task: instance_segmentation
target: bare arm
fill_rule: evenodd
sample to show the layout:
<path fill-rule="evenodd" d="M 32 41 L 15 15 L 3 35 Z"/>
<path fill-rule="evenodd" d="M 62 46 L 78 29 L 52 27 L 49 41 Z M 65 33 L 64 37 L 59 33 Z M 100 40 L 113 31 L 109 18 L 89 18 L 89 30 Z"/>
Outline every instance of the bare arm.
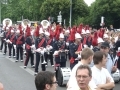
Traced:
<path fill-rule="evenodd" d="M 0 83 L 0 90 L 4 90 L 3 85 L 4 84 Z"/>

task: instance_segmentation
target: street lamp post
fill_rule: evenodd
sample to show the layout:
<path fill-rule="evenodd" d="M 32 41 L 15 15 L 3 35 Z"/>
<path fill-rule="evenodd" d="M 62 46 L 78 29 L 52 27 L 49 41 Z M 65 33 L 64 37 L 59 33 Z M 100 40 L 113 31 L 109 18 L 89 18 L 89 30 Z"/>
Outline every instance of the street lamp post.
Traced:
<path fill-rule="evenodd" d="M 71 28 L 72 16 L 72 0 L 70 0 L 70 21 L 69 22 Z"/>

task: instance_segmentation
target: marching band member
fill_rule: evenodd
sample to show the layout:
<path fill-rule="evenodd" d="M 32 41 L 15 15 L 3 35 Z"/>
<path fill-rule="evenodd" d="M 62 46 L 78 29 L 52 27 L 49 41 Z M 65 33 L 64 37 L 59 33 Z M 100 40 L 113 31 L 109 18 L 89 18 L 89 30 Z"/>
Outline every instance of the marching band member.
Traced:
<path fill-rule="evenodd" d="M 11 51 L 13 48 L 13 56 L 15 59 L 15 47 L 14 49 L 13 44 L 16 42 L 14 41 L 15 35 L 14 30 L 12 29 L 10 34 L 7 39 L 8 39 L 8 43 L 9 53 L 9 58 L 11 58 Z"/>
<path fill-rule="evenodd" d="M 4 54 L 2 55 L 6 55 L 7 49 L 7 42 L 6 41 L 9 35 L 10 34 L 9 27 L 6 27 L 5 30 L 4 35 L 4 39 L 3 40 L 5 41 L 4 44 Z"/>
<path fill-rule="evenodd" d="M 91 34 L 89 30 L 86 30 L 86 34 L 87 40 L 86 39 L 86 44 L 89 48 L 92 44 L 92 39 Z"/>
<path fill-rule="evenodd" d="M 31 60 L 31 67 L 34 68 L 35 67 L 34 62 L 34 55 L 33 51 L 32 51 L 35 47 L 33 39 L 31 35 L 30 29 L 31 28 L 27 27 L 26 37 L 25 44 L 26 49 L 25 47 L 26 51 L 26 58 L 24 64 L 24 68 L 26 68 L 28 64 L 29 60 L 30 58 Z"/>
<path fill-rule="evenodd" d="M 46 47 L 46 42 L 45 43 L 44 32 L 43 32 L 43 29 L 41 27 L 40 30 L 40 31 L 38 26 L 36 31 L 37 34 L 36 35 L 37 35 L 37 37 L 35 41 L 35 47 L 36 47 L 36 64 L 35 64 L 35 75 L 37 75 L 38 72 L 39 63 L 41 59 L 41 68 L 42 68 L 42 71 L 45 71 L 46 70 L 45 64 L 46 65 L 46 61 L 45 61 L 45 47 Z M 39 34 L 39 35 L 38 34 Z M 39 37 L 38 37 L 39 36 Z"/>
<path fill-rule="evenodd" d="M 69 60 L 70 59 L 70 55 L 69 48 L 70 40 L 69 39 L 70 35 L 69 37 L 70 31 L 69 30 L 65 30 L 64 37 L 65 35 L 66 47 L 68 51 L 66 54 L 66 58 L 67 56 Z"/>
<path fill-rule="evenodd" d="M 57 42 L 56 40 L 53 47 L 54 55 L 53 53 L 55 60 L 55 66 L 56 76 L 57 78 L 58 67 L 66 67 L 66 59 L 67 61 L 66 55 L 66 51 L 67 53 L 66 48 L 66 42 L 64 41 L 64 37 L 63 33 L 60 33 L 59 38 L 59 39 Z"/>
<path fill-rule="evenodd" d="M 53 59 L 53 40 L 54 39 L 50 38 L 50 33 L 49 32 L 45 32 L 46 40 L 46 54 L 45 59 L 48 65 L 48 59 L 50 59 L 51 66 L 54 66 Z M 47 66 L 47 65 L 46 64 L 46 66 Z"/>
<path fill-rule="evenodd" d="M 76 33 L 75 36 L 75 42 L 70 44 L 70 53 L 71 57 L 70 61 L 70 65 L 71 71 L 73 67 L 77 64 L 81 57 L 80 52 L 81 52 L 83 47 L 81 41 L 82 38 L 79 33 Z"/>
<path fill-rule="evenodd" d="M 101 50 L 100 49 L 98 46 L 98 34 L 99 33 L 95 32 L 93 37 L 92 44 L 93 47 L 92 48 L 94 52 Z"/>
<path fill-rule="evenodd" d="M 104 34 L 103 39 L 105 42 L 109 42 L 110 44 L 109 39 L 109 38 L 107 34 Z"/>
<path fill-rule="evenodd" d="M 4 39 L 4 34 L 5 30 L 2 28 L 0 35 L 1 38 L 0 39 L 1 40 L 0 51 L 2 51 L 4 42 L 5 42 Z"/>
<path fill-rule="evenodd" d="M 25 39 L 24 41 L 24 37 L 22 33 L 22 30 L 18 29 L 16 32 L 16 35 L 14 39 L 15 39 L 15 43 L 14 48 L 15 48 L 17 52 L 16 55 L 17 53 L 16 58 L 16 62 L 18 62 L 19 58 L 19 52 L 20 54 L 20 59 L 22 63 L 23 61 L 23 46 Z"/>
<path fill-rule="evenodd" d="M 81 42 L 82 42 L 84 49 L 87 45 L 85 44 L 87 44 L 86 42 L 87 40 L 86 33 L 85 29 L 82 29 L 82 33 L 81 34 L 82 38 Z"/>

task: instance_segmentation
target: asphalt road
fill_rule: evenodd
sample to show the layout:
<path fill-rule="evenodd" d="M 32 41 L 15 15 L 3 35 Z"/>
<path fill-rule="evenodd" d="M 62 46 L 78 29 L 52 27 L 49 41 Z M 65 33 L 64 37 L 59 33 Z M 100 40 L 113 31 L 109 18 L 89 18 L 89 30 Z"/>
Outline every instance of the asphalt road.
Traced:
<path fill-rule="evenodd" d="M 34 74 L 34 69 L 32 68 L 31 67 L 29 63 L 26 69 L 23 68 L 23 62 L 20 62 L 20 61 L 16 63 L 14 58 L 8 58 L 8 55 L 3 55 L 2 51 L 1 53 L 0 51 L 0 82 L 2 82 L 4 86 L 5 90 L 36 90 L 34 82 L 35 77 Z M 48 71 L 54 71 L 54 69 L 51 65 L 50 67 L 50 62 L 47 68 Z M 115 86 L 114 90 L 120 90 L 120 85 L 119 83 Z M 58 85 L 57 90 L 66 90 L 66 88 L 64 87 L 59 87 Z M 69 62 L 67 60 L 67 66 L 69 66 Z M 39 72 L 41 69 L 41 67 L 39 67 Z"/>

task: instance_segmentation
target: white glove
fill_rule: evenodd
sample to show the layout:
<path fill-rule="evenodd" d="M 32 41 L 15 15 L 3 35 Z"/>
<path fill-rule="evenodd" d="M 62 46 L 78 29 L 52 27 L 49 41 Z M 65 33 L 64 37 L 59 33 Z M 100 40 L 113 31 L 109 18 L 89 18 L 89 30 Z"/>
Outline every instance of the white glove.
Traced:
<path fill-rule="evenodd" d="M 54 48 L 52 46 L 48 47 L 50 48 L 50 50 Z"/>
<path fill-rule="evenodd" d="M 23 49 L 25 49 L 25 44 L 23 44 Z"/>
<path fill-rule="evenodd" d="M 81 55 L 79 53 L 77 58 L 80 59 L 81 57 Z"/>
<path fill-rule="evenodd" d="M 29 47 L 34 48 L 35 48 L 35 45 L 33 45 Z"/>
<path fill-rule="evenodd" d="M 6 37 L 5 39 L 2 39 L 6 41 Z"/>
<path fill-rule="evenodd" d="M 8 43 L 11 41 L 9 39 L 5 41 Z"/>
<path fill-rule="evenodd" d="M 86 45 L 84 45 L 84 48 L 89 47 Z"/>
<path fill-rule="evenodd" d="M 58 52 L 60 51 L 55 51 L 53 55 L 58 55 Z"/>
<path fill-rule="evenodd" d="M 41 54 L 43 55 L 44 54 L 44 50 L 40 51 Z"/>
<path fill-rule="evenodd" d="M 43 50 L 45 53 L 47 51 L 45 47 Z"/>
<path fill-rule="evenodd" d="M 39 48 L 35 51 L 39 53 L 41 52 L 41 49 Z"/>
<path fill-rule="evenodd" d="M 16 49 L 16 45 L 13 45 L 14 49 Z"/>
<path fill-rule="evenodd" d="M 93 49 L 93 46 L 91 44 L 90 48 Z"/>
<path fill-rule="evenodd" d="M 69 46 L 69 44 L 70 43 L 66 42 L 66 46 Z"/>
<path fill-rule="evenodd" d="M 12 44 L 11 40 L 9 43 Z"/>

